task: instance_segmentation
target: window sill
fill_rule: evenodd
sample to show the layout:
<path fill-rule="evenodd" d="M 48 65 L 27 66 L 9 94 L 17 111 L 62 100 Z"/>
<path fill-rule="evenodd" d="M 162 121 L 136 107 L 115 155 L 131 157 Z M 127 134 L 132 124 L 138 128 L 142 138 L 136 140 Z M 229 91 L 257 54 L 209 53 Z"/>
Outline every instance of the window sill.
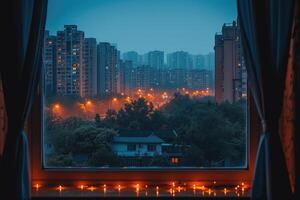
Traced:
<path fill-rule="evenodd" d="M 225 189 L 224 186 L 214 186 L 202 188 L 202 186 L 197 186 L 183 183 L 180 185 L 160 185 L 160 187 L 153 185 L 144 185 L 136 186 L 130 183 L 126 188 L 124 185 L 120 185 L 90 186 L 86 186 L 82 185 L 71 187 L 59 186 L 49 187 L 33 188 L 32 193 L 33 199 L 47 198 L 51 199 L 64 198 L 95 198 L 99 199 L 103 198 L 113 198 L 117 199 L 121 198 L 136 199 L 151 199 L 155 198 L 160 199 L 172 199 L 176 198 L 193 199 L 250 199 L 250 189 L 247 185 L 236 187 L 238 186 L 230 186 Z"/>

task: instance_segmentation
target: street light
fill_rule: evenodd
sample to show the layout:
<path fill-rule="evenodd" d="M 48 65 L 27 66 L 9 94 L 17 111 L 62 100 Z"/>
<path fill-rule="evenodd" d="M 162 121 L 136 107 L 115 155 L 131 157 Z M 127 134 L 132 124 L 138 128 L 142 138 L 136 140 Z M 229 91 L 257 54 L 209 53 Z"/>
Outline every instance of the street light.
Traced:
<path fill-rule="evenodd" d="M 91 101 L 87 101 L 86 104 L 87 105 L 91 105 L 93 103 Z"/>

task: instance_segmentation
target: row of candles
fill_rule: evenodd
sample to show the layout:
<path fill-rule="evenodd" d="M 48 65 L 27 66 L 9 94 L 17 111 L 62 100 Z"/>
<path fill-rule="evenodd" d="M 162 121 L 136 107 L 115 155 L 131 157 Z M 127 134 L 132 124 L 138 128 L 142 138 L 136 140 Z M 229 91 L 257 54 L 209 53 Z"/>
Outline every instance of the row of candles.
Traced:
<path fill-rule="evenodd" d="M 218 186 L 215 180 L 208 188 L 208 186 L 193 184 L 189 184 L 185 183 L 181 184 L 177 184 L 173 181 L 169 186 L 159 185 L 154 185 L 148 186 L 147 184 L 143 185 L 139 184 L 135 184 L 134 186 L 128 187 L 119 184 L 117 185 L 108 185 L 104 184 L 100 186 L 86 185 L 82 184 L 76 187 L 68 187 L 61 185 L 59 185 L 53 188 L 61 193 L 65 190 L 69 189 L 72 190 L 76 189 L 82 191 L 89 191 L 93 192 L 98 190 L 102 190 L 104 195 L 109 189 L 113 189 L 119 193 L 126 189 L 133 189 L 138 197 L 141 190 L 143 190 L 146 197 L 148 195 L 148 191 L 151 190 L 155 192 L 156 196 L 159 196 L 161 191 L 167 191 L 171 196 L 175 196 L 182 192 L 186 192 L 189 188 L 193 193 L 194 195 L 199 194 L 203 196 L 216 196 L 221 194 L 225 196 L 229 194 L 237 196 L 244 196 L 245 191 L 249 189 L 249 186 L 243 182 L 240 184 L 233 186 L 223 187 L 225 186 Z M 42 187 L 42 185 L 37 183 L 33 187 L 35 188 L 35 192 L 38 192 Z"/>

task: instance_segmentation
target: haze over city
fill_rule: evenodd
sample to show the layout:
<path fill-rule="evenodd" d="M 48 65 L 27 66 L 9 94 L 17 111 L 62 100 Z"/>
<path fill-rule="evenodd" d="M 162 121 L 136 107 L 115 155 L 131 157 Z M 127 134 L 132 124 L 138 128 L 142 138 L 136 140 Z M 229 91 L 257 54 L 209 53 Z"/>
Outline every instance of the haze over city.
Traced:
<path fill-rule="evenodd" d="M 136 51 L 141 54 L 156 50 L 160 50 L 166 53 L 183 50 L 193 54 L 206 54 L 213 51 L 215 33 L 219 31 L 224 22 L 232 22 L 237 16 L 235 0 L 212 0 L 208 1 L 188 0 L 150 0 L 84 0 L 49 0 L 46 29 L 52 34 L 59 30 L 63 30 L 64 24 L 74 24 L 78 25 L 78 29 L 84 31 L 86 37 L 95 37 L 97 41 L 115 43 L 121 52 L 132 51 Z"/>

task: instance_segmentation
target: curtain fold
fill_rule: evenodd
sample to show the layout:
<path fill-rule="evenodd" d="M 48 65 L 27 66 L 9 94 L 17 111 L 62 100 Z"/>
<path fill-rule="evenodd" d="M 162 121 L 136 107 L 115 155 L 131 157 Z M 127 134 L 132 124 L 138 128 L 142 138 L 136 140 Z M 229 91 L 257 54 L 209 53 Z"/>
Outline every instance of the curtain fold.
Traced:
<path fill-rule="evenodd" d="M 241 28 L 241 38 L 243 46 L 246 65 L 248 74 L 249 84 L 256 106 L 262 122 L 263 132 L 261 135 L 255 170 L 254 179 L 252 189 L 252 199 L 262 199 L 275 200 L 290 199 L 292 194 L 285 160 L 279 133 L 279 120 L 282 108 L 282 103 L 285 79 L 291 35 L 291 30 L 293 19 L 295 0 L 238 0 L 238 12 Z"/>
<path fill-rule="evenodd" d="M 27 115 L 30 110 L 35 92 L 37 88 L 40 68 L 42 67 L 41 62 L 42 60 L 41 55 L 47 8 L 47 0 L 10 0 L 5 2 L 7 5 L 3 6 L 2 9 L 8 9 L 9 13 L 5 19 L 5 25 L 7 28 L 5 32 L 5 44 L 4 58 L 10 61 L 8 65 L 1 67 L 1 73 L 5 106 L 7 113 L 7 131 L 3 155 L 1 160 L 0 171 L 1 176 L 0 183 L 0 195 L 8 197 L 12 199 L 30 199 L 30 190 L 28 150 L 28 145 L 26 135 L 23 130 Z"/>
<path fill-rule="evenodd" d="M 295 104 L 297 105 L 295 110 L 296 116 L 295 122 L 296 120 L 295 135 L 295 142 L 294 144 L 296 148 L 295 156 L 296 160 L 296 166 L 295 179 L 296 177 L 295 184 L 295 198 L 293 199 L 300 199 L 300 102 L 300 51 L 300 3 L 299 0 L 296 4 L 296 8 L 297 10 L 296 14 L 295 29 L 295 54 L 294 52 L 295 57 L 294 61 L 295 81 L 295 85 L 294 89 L 295 95 L 295 102 L 299 102 Z"/>

